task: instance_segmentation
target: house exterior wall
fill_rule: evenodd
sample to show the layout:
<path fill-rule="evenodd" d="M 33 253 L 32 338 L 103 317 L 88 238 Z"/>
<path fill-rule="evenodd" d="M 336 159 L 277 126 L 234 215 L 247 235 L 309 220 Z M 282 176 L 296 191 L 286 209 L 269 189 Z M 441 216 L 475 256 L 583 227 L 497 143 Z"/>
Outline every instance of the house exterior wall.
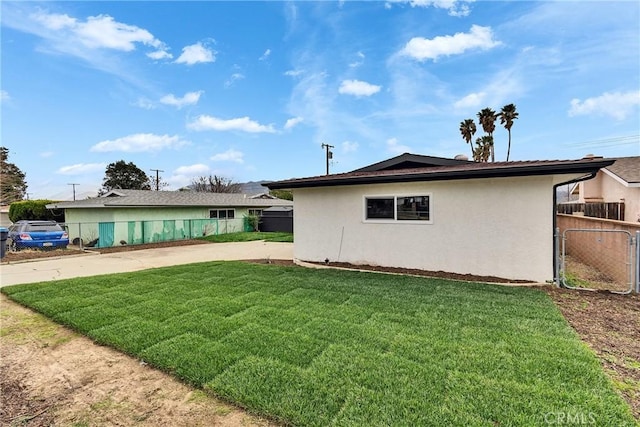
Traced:
<path fill-rule="evenodd" d="M 114 223 L 113 238 L 109 237 L 109 241 L 114 241 L 106 246 L 117 245 L 123 242 L 130 244 L 146 243 L 160 241 L 166 237 L 170 240 L 178 240 L 192 237 L 196 235 L 224 234 L 239 231 L 244 231 L 244 217 L 248 215 L 248 208 L 217 207 L 212 207 L 140 208 L 97 208 L 65 209 L 65 217 L 70 240 L 81 238 L 85 244 L 100 237 L 100 223 Z M 209 209 L 235 209 L 234 219 L 226 220 L 219 220 L 209 219 Z M 100 240 L 99 246 L 105 246 L 104 235 Z M 194 222 L 189 220 L 203 220 Z"/>
<path fill-rule="evenodd" d="M 353 263 L 428 270 L 539 281 L 553 279 L 553 185 L 577 177 L 566 175 L 562 177 L 549 176 L 366 185 L 294 189 L 296 215 L 294 217 L 294 257 L 304 261 L 321 262 L 325 260 Z M 364 220 L 364 196 L 389 195 L 426 195 L 431 196 L 431 223 L 369 222 Z"/>
<path fill-rule="evenodd" d="M 580 195 L 579 202 L 583 203 L 597 201 L 609 203 L 615 203 L 624 202 L 625 206 L 625 212 L 624 221 L 629 222 L 640 222 L 640 187 L 630 187 L 619 181 L 610 175 L 600 170 L 593 179 L 579 183 L 579 191 Z"/>

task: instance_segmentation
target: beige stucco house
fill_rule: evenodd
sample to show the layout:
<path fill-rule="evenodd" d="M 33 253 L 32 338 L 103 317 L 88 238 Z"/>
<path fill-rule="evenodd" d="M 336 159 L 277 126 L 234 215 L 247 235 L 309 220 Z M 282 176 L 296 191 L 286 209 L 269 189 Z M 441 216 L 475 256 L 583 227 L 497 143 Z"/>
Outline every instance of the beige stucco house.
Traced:
<path fill-rule="evenodd" d="M 294 256 L 299 260 L 317 262 L 330 261 L 418 269 L 543 282 L 554 278 L 554 254 L 555 186 L 592 177 L 599 169 L 610 165 L 613 160 L 597 159 L 481 163 L 406 154 L 347 173 L 278 181 L 265 184 L 272 189 L 289 189 L 293 191 L 296 206 Z"/>
<path fill-rule="evenodd" d="M 593 179 L 577 183 L 572 192 L 573 194 L 577 194 L 579 203 L 620 203 L 624 204 L 624 216 L 623 220 L 627 222 L 640 222 L 640 156 L 626 157 L 616 158 L 614 163 L 600 170 Z"/>

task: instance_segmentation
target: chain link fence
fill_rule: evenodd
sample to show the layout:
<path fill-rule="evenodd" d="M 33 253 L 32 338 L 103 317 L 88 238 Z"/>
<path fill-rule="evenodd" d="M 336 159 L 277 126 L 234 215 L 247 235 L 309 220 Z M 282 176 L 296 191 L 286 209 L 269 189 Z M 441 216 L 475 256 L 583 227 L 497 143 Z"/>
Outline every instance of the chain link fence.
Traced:
<path fill-rule="evenodd" d="M 64 226 L 68 233 L 71 244 L 81 249 L 94 247 L 102 248 L 126 245 L 133 245 L 192 239 L 206 236 L 246 231 L 252 231 L 251 227 L 246 218 L 236 219 L 192 219 L 170 220 L 129 221 L 101 222 L 64 223 Z"/>
<path fill-rule="evenodd" d="M 628 231 L 609 229 L 569 229 L 557 233 L 560 248 L 559 279 L 562 286 L 573 289 L 580 289 L 603 290 L 618 293 L 629 293 L 637 291 L 636 274 L 637 274 L 636 245 L 637 238 Z"/>

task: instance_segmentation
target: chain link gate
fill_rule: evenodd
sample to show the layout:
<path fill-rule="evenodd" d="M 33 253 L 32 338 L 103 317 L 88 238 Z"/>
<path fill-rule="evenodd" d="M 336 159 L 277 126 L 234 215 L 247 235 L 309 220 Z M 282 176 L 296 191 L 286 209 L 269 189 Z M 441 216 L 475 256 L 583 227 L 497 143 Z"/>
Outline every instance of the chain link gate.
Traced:
<path fill-rule="evenodd" d="M 557 246 L 561 246 L 558 280 L 560 286 L 572 289 L 603 290 L 621 294 L 628 294 L 638 290 L 637 278 L 638 270 L 638 247 L 637 239 L 629 232 L 625 230 L 603 229 L 565 229 L 561 236 L 558 229 L 556 234 Z"/>

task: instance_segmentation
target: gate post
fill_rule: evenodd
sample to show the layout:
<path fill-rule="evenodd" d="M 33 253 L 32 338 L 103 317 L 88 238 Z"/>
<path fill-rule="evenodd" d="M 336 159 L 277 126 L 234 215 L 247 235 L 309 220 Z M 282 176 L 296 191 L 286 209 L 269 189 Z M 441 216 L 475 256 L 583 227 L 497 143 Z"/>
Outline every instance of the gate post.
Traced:
<path fill-rule="evenodd" d="M 636 231 L 636 294 L 640 294 L 640 231 Z"/>
<path fill-rule="evenodd" d="M 560 263 L 561 259 L 560 254 L 560 246 L 559 242 L 560 236 L 560 228 L 556 227 L 555 231 L 554 240 L 555 263 L 554 280 L 557 287 L 561 287 L 560 280 Z"/>

